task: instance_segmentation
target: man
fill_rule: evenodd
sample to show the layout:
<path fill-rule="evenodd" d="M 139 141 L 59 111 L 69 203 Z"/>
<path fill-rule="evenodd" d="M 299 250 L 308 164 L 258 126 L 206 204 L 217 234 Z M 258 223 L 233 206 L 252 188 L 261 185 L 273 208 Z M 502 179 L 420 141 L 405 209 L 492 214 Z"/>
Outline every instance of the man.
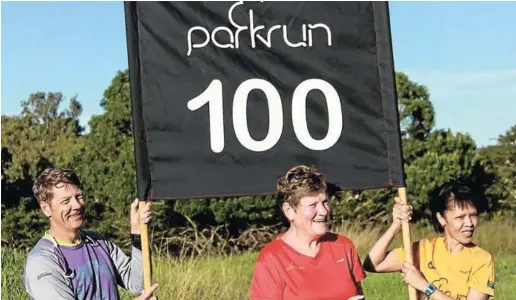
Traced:
<path fill-rule="evenodd" d="M 47 168 L 37 179 L 33 187 L 33 191 L 43 213 L 49 218 L 50 228 L 38 242 L 28 255 L 23 276 L 25 288 L 31 299 L 73 300 L 71 299 L 119 299 L 118 285 L 136 295 L 140 295 L 137 300 L 156 299 L 151 297 L 153 291 L 157 288 L 156 284 L 148 291 L 143 291 L 143 278 L 138 201 L 136 199 L 131 205 L 130 219 L 132 244 L 131 258 L 127 257 L 118 246 L 94 233 L 81 230 L 85 217 L 85 202 L 80 180 L 76 174 L 70 170 L 55 168 Z M 150 202 L 140 213 L 141 220 L 146 224 L 151 220 Z"/>

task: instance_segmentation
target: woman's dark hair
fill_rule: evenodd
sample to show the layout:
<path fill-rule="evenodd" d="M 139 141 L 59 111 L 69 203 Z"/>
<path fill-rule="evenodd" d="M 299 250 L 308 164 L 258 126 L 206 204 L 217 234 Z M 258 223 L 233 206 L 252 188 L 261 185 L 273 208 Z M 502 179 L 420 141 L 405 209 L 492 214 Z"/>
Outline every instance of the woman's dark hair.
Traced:
<path fill-rule="evenodd" d="M 430 201 L 430 211 L 431 209 L 433 227 L 437 233 L 443 233 L 444 229 L 439 222 L 437 218 L 437 213 L 440 213 L 443 217 L 446 210 L 454 208 L 456 206 L 463 208 L 469 205 L 473 205 L 476 209 L 477 205 L 477 202 L 471 189 L 465 185 L 461 184 L 454 183 L 450 183 L 442 187 L 439 191 L 436 196 L 432 197 Z"/>

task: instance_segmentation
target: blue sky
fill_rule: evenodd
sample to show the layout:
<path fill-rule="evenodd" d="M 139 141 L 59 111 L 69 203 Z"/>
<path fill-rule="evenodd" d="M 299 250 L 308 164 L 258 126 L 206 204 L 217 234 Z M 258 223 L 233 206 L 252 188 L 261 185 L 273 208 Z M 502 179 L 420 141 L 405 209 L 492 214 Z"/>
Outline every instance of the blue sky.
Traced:
<path fill-rule="evenodd" d="M 516 123 L 516 33 L 515 2 L 390 2 L 391 20 L 396 70 L 406 72 L 411 79 L 428 86 L 436 112 L 436 128 L 449 128 L 455 132 L 470 133 L 479 146 L 496 143 L 493 139 Z M 32 91 L 59 91 L 69 98 L 75 94 L 83 105 L 84 112 L 81 120 L 84 125 L 91 115 L 101 113 L 100 102 L 103 93 L 118 70 L 127 69 L 127 59 L 123 2 L 2 2 L 1 35 L 2 54 L 1 79 L 2 114 L 16 114 L 20 112 L 20 101 L 26 99 Z"/>

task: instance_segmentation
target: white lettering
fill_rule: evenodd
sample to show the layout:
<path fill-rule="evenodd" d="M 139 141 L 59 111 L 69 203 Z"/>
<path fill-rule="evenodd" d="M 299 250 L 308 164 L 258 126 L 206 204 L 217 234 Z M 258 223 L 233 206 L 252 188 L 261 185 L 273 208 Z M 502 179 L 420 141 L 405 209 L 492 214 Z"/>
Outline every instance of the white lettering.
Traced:
<path fill-rule="evenodd" d="M 253 10 L 249 10 L 250 29 L 250 35 L 251 43 L 251 47 L 254 48 L 256 47 L 256 43 L 255 39 L 256 33 L 260 30 L 265 28 L 265 26 L 263 25 L 257 26 L 255 29 L 254 25 L 254 21 Z"/>
<path fill-rule="evenodd" d="M 309 29 L 308 34 L 309 38 L 309 42 L 308 46 L 311 47 L 312 47 L 313 43 L 312 42 L 312 29 L 319 28 L 324 28 L 327 32 L 328 47 L 329 45 L 330 47 L 332 43 L 331 32 L 330 28 L 326 25 L 321 23 L 313 25 L 314 24 L 308 24 Z"/>
<path fill-rule="evenodd" d="M 284 24 L 283 29 L 283 35 L 285 43 L 290 47 L 296 48 L 299 47 L 306 47 L 306 43 L 304 42 L 300 42 L 296 44 L 293 44 L 289 41 L 287 32 L 287 28 Z M 303 35 L 305 35 L 304 32 Z"/>
<path fill-rule="evenodd" d="M 267 40 L 264 40 L 263 37 L 259 36 L 256 37 L 261 40 L 268 48 L 270 48 L 272 47 L 272 43 L 271 39 L 272 33 L 274 30 L 279 29 L 283 26 L 280 25 L 273 25 L 269 30 L 267 36 Z"/>
<path fill-rule="evenodd" d="M 212 33 L 211 38 L 214 44 L 215 45 L 220 48 L 234 48 L 234 44 L 233 46 L 234 41 L 234 37 L 232 32 L 229 28 L 225 27 L 217 27 Z M 230 40 L 230 44 L 224 44 L 226 45 L 221 44 L 216 40 L 215 36 L 218 31 L 225 31 L 228 33 Z"/>
<path fill-rule="evenodd" d="M 232 110 L 233 120 L 233 128 L 237 139 L 243 147 L 255 152 L 261 152 L 269 150 L 277 144 L 283 132 L 283 104 L 279 92 L 271 83 L 263 79 L 253 78 L 242 82 L 237 88 L 234 94 Z M 342 134 L 343 120 L 339 95 L 335 88 L 329 83 L 320 79 L 309 79 L 300 83 L 294 90 L 291 103 L 292 109 L 292 123 L 295 134 L 300 143 L 310 150 L 322 151 L 334 147 Z M 215 78 L 206 89 L 197 96 L 187 102 L 188 110 L 195 111 L 208 104 L 210 147 L 215 154 L 223 151 L 225 143 L 224 137 L 223 94 L 222 82 Z M 268 105 L 269 129 L 265 138 L 261 140 L 254 140 L 249 132 L 247 116 L 247 106 L 249 93 L 254 90 L 259 90 L 263 92 Z M 328 128 L 327 135 L 322 139 L 316 141 L 310 134 L 307 122 L 307 96 L 313 90 L 319 90 L 325 96 L 328 112 Z"/>
<path fill-rule="evenodd" d="M 242 26 L 236 23 L 233 19 L 233 10 L 238 6 L 243 4 L 243 1 L 238 1 L 240 2 L 237 2 L 231 6 L 228 12 L 228 18 L 233 27 L 237 28 L 237 29 L 234 36 L 235 36 L 235 39 L 234 44 L 235 42 L 234 48 L 238 49 L 239 47 L 239 35 L 241 31 L 248 29 L 248 27 L 246 26 Z"/>
<path fill-rule="evenodd" d="M 249 150 L 257 152 L 262 152 L 270 149 L 278 142 L 281 136 L 283 127 L 283 114 L 281 98 L 278 91 L 270 82 L 260 79 L 248 79 L 240 84 L 234 94 L 233 107 L 233 119 L 235 135 L 242 145 Z M 261 90 L 265 95 L 265 99 L 267 100 L 269 109 L 269 130 L 266 137 L 260 141 L 254 140 L 249 133 L 247 118 L 247 108 L 248 96 L 251 91 L 256 89 Z"/>
<path fill-rule="evenodd" d="M 200 26 L 195 26 L 188 30 L 188 38 L 187 36 L 188 42 L 188 56 L 191 54 L 192 50 L 192 48 L 201 48 L 205 46 L 209 43 L 210 39 L 210 35 L 208 30 Z M 205 33 L 206 37 L 206 40 L 201 44 L 193 44 L 192 46 L 192 33 L 196 30 L 200 30 Z"/>
<path fill-rule="evenodd" d="M 239 6 L 245 3 L 242 1 L 238 1 L 232 5 L 228 11 L 228 20 L 233 28 L 222 26 L 214 28 L 210 35 L 209 30 L 201 26 L 195 26 L 189 29 L 187 36 L 188 49 L 187 56 L 191 55 L 193 50 L 205 47 L 211 42 L 215 47 L 236 49 L 240 49 L 240 32 L 248 30 L 251 43 L 251 48 L 256 48 L 256 42 L 259 41 L 268 48 L 272 48 L 272 35 L 275 30 L 282 30 L 283 40 L 287 46 L 292 48 L 303 47 L 313 47 L 313 38 L 315 34 L 315 29 L 319 28 L 325 30 L 327 35 L 327 46 L 332 46 L 332 37 L 331 30 L 327 25 L 322 23 L 312 24 L 304 24 L 301 26 L 302 40 L 294 44 L 288 37 L 289 28 L 287 25 L 273 24 L 267 31 L 266 39 L 259 32 L 266 29 L 266 25 L 257 25 L 253 10 L 249 9 L 248 13 L 249 21 L 249 26 L 244 26 L 236 23 L 234 19 L 234 10 Z M 216 39 L 217 33 L 221 31 L 227 32 L 229 38 L 229 42 L 224 44 Z M 205 36 L 204 41 L 196 43 L 192 41 L 193 37 L 195 31 L 203 32 Z"/>
<path fill-rule="evenodd" d="M 337 142 L 341 135 L 343 124 L 340 99 L 338 93 L 330 83 L 320 79 L 308 79 L 299 84 L 294 91 L 292 99 L 292 118 L 294 131 L 299 141 L 309 149 L 318 150 L 325 150 L 331 147 Z M 313 139 L 309 132 L 306 115 L 306 104 L 308 93 L 313 90 L 318 90 L 322 92 L 326 99 L 328 113 L 329 123 L 328 131 L 326 137 L 320 140 Z"/>
<path fill-rule="evenodd" d="M 213 80 L 203 93 L 188 101 L 187 106 L 189 110 L 194 111 L 208 103 L 209 111 L 210 137 L 210 144 L 211 148 L 214 153 L 220 153 L 224 148 L 224 132 L 223 109 L 223 93 L 221 80 Z"/>

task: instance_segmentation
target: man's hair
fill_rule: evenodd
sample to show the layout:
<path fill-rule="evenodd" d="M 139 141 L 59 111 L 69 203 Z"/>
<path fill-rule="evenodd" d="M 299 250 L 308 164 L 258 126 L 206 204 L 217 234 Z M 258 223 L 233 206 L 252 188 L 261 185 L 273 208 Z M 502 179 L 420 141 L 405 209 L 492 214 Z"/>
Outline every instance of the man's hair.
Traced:
<path fill-rule="evenodd" d="M 457 206 L 458 207 L 463 208 L 470 205 L 477 207 L 477 202 L 472 191 L 465 185 L 458 183 L 450 183 L 441 188 L 438 194 L 430 200 L 430 211 L 431 209 L 433 227 L 437 233 L 444 233 L 444 228 L 440 223 L 437 218 L 437 213 L 440 213 L 444 217 L 445 211 L 452 209 Z"/>
<path fill-rule="evenodd" d="M 55 168 L 47 168 L 39 175 L 35 182 L 33 186 L 33 192 L 38 202 L 45 202 L 50 204 L 50 202 L 53 196 L 52 187 L 57 187 L 63 184 L 76 186 L 77 188 L 81 188 L 81 183 L 78 175 L 69 169 Z"/>
<path fill-rule="evenodd" d="M 292 207 L 297 207 L 301 198 L 315 192 L 326 192 L 327 190 L 326 178 L 324 174 L 315 168 L 303 165 L 299 165 L 292 168 L 283 176 L 277 181 L 277 192 L 280 203 L 286 202 Z"/>

